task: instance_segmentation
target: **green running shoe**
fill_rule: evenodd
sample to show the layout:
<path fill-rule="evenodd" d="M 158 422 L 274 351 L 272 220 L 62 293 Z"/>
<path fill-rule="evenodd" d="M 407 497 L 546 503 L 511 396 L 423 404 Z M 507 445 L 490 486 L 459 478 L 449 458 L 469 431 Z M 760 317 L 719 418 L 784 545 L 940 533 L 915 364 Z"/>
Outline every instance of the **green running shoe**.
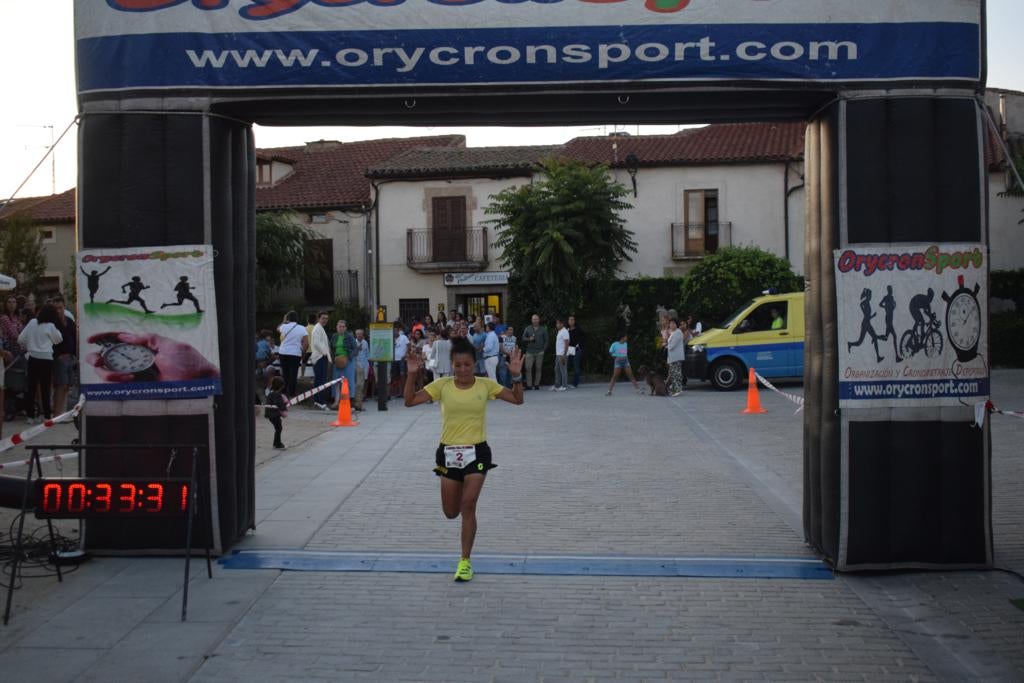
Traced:
<path fill-rule="evenodd" d="M 473 577 L 473 571 L 470 559 L 464 558 L 459 561 L 454 577 L 454 581 L 459 582 L 469 582 Z"/>

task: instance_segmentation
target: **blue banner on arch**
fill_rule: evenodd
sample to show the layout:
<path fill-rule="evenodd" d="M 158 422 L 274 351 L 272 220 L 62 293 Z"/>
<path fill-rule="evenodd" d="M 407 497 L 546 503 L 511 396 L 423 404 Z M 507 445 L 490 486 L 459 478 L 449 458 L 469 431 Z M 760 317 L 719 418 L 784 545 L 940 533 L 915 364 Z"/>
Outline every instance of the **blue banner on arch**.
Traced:
<path fill-rule="evenodd" d="M 80 92 L 192 88 L 208 89 L 582 83 L 631 81 L 720 83 L 753 82 L 844 83 L 910 81 L 979 81 L 982 61 L 979 24 L 950 22 L 909 22 L 903 23 L 739 24 L 691 24 L 623 26 L 572 26 L 391 30 L 210 33 L 175 32 L 78 38 L 77 49 Z"/>

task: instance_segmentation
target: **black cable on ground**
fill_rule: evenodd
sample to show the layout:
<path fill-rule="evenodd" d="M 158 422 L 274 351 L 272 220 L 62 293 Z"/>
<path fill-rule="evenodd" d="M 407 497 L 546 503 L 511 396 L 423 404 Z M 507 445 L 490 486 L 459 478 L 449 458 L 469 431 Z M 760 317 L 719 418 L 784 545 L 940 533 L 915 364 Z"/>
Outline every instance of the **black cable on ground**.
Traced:
<path fill-rule="evenodd" d="M 55 531 L 54 536 L 56 548 L 52 546 L 47 524 L 23 532 L 18 565 L 18 576 L 11 577 L 14 559 L 19 551 L 15 546 L 17 535 L 17 528 L 22 512 L 13 518 L 6 536 L 0 532 L 0 587 L 8 588 L 13 577 L 15 588 L 21 588 L 21 579 L 47 578 L 57 576 L 57 570 L 55 552 L 65 552 L 78 549 L 79 544 L 78 540 L 63 536 Z M 78 568 L 75 564 L 61 564 L 61 574 L 69 574 Z"/>

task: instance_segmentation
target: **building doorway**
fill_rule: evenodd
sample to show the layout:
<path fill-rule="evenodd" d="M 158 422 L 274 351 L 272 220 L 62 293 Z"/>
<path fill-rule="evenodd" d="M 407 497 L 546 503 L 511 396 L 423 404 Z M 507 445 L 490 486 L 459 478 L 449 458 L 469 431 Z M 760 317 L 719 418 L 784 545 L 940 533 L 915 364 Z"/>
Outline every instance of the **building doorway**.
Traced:
<path fill-rule="evenodd" d="M 475 294 L 460 296 L 457 297 L 457 304 L 460 310 L 462 310 L 468 315 L 473 315 L 478 317 L 497 314 L 504 319 L 503 301 L 504 297 L 501 293 L 488 293 L 486 294 Z"/>

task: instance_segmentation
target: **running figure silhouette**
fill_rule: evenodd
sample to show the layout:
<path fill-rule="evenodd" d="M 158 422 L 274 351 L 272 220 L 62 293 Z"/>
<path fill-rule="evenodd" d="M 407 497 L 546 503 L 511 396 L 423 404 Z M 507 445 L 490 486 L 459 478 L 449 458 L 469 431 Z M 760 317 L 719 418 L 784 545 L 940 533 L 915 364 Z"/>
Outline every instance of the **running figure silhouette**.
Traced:
<path fill-rule="evenodd" d="M 140 296 L 141 291 L 151 288 L 142 282 L 140 276 L 133 276 L 130 282 L 123 284 L 121 288 L 123 294 L 127 288 L 129 291 L 128 299 L 123 301 L 119 300 L 109 299 L 106 303 L 119 303 L 129 305 L 134 301 L 138 302 L 146 313 L 154 313 L 147 306 L 145 302 Z"/>
<path fill-rule="evenodd" d="M 112 268 L 109 266 L 101 273 L 94 269 L 88 273 L 80 266 L 81 273 L 87 277 L 87 288 L 89 293 L 90 303 L 94 303 L 94 297 L 99 287 L 99 281 L 100 277 L 108 272 Z"/>
<path fill-rule="evenodd" d="M 190 285 L 188 281 L 188 276 L 181 276 L 179 282 L 175 285 L 174 289 L 177 295 L 177 303 L 165 303 L 161 305 L 161 309 L 171 306 L 181 306 L 185 300 L 190 300 L 194 305 L 197 312 L 203 312 L 197 299 L 190 291 L 196 289 Z"/>
<path fill-rule="evenodd" d="M 872 325 L 871 320 L 876 315 L 871 309 L 871 298 L 872 294 L 870 289 L 866 288 L 861 293 L 860 309 L 863 315 L 859 339 L 855 342 L 848 342 L 848 353 L 851 351 L 852 347 L 861 345 L 867 336 L 870 336 L 873 344 L 876 355 L 876 362 L 881 362 L 885 359 L 879 354 L 878 341 L 879 338 Z"/>
<path fill-rule="evenodd" d="M 893 318 L 896 305 L 893 294 L 893 289 L 891 285 L 887 285 L 887 295 L 879 302 L 879 306 L 885 311 L 885 323 L 886 325 L 885 332 L 880 338 L 887 340 L 891 336 L 893 343 L 895 358 L 898 363 L 903 360 L 899 353 L 897 336 L 893 324 Z"/>

